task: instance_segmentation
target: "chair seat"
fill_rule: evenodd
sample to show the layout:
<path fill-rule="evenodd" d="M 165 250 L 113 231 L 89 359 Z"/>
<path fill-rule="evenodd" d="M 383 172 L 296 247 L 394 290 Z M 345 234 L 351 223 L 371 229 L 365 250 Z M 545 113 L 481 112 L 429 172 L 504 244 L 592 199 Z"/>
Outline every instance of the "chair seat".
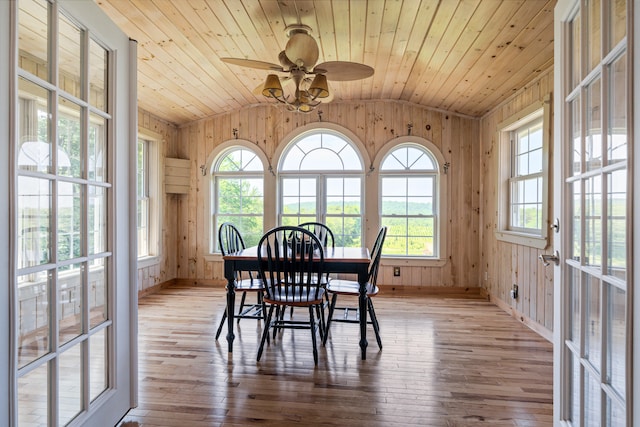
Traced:
<path fill-rule="evenodd" d="M 358 282 L 347 280 L 333 279 L 328 282 L 326 290 L 330 293 L 349 295 L 359 295 L 360 286 Z M 366 288 L 367 296 L 372 297 L 378 294 L 379 290 L 378 286 L 374 285 L 370 283 L 367 283 Z"/>
<path fill-rule="evenodd" d="M 258 279 L 242 279 L 244 280 L 236 281 L 235 287 L 236 291 L 245 291 L 243 292 L 252 291 L 264 291 L 264 284 L 262 280 Z"/>
<path fill-rule="evenodd" d="M 269 298 L 265 295 L 263 298 L 264 302 L 270 304 L 286 305 L 291 306 L 306 306 L 320 304 L 323 302 L 325 291 L 324 289 L 311 288 L 310 291 L 305 288 L 298 288 L 293 292 L 285 292 L 284 289 L 278 291 Z M 317 295 L 315 295 L 317 290 Z"/>

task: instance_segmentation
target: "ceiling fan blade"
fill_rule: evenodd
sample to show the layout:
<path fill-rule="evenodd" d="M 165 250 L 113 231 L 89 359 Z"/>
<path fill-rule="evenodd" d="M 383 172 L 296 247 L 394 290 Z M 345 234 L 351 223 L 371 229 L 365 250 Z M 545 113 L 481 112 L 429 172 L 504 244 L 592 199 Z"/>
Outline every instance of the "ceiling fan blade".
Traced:
<path fill-rule="evenodd" d="M 257 60 L 253 60 L 240 58 L 230 58 L 224 57 L 219 59 L 224 62 L 230 64 L 246 67 L 283 72 L 284 71 L 282 67 L 276 64 L 271 63 Z"/>
<path fill-rule="evenodd" d="M 346 81 L 357 80 L 367 78 L 374 74 L 374 69 L 364 64 L 344 61 L 330 61 L 319 64 L 314 70 L 315 73 L 325 74 L 328 80 L 339 81 Z"/>
<path fill-rule="evenodd" d="M 285 48 L 286 57 L 293 63 L 300 67 L 303 67 L 307 70 L 311 70 L 317 61 L 319 56 L 319 50 L 315 39 L 308 34 L 299 32 L 301 33 L 292 33 Z"/>

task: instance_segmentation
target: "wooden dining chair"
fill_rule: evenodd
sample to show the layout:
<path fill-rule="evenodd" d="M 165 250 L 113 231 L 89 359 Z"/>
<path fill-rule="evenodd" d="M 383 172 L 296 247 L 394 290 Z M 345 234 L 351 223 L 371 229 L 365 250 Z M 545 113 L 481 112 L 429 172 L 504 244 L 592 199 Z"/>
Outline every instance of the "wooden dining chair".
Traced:
<path fill-rule="evenodd" d="M 259 273 L 265 285 L 263 300 L 269 306 L 266 321 L 256 360 L 260 360 L 270 330 L 289 329 L 311 329 L 314 363 L 318 365 L 318 355 L 316 337 L 316 332 L 320 331 L 320 338 L 324 341 L 325 320 L 323 303 L 325 288 L 313 277 L 324 274 L 324 249 L 322 244 L 314 233 L 301 227 L 281 226 L 268 231 L 259 241 L 257 253 L 258 257 Z M 308 307 L 310 319 L 301 321 L 279 315 L 286 307 Z M 316 314 L 321 323 L 316 323 Z"/>
<path fill-rule="evenodd" d="M 248 318 L 252 319 L 265 320 L 266 316 L 266 309 L 263 300 L 264 285 L 262 281 L 251 272 L 235 271 L 235 289 L 242 294 L 239 308 L 237 313 L 233 316 L 239 320 Z M 226 222 L 219 227 L 218 235 L 220 248 L 223 256 L 227 254 L 239 251 L 246 248 L 242 237 L 238 229 L 232 223 Z M 225 321 L 228 315 L 226 305 L 225 310 L 216 333 L 216 340 L 218 339 L 224 326 Z M 247 293 L 253 293 L 256 297 L 255 303 L 247 303 L 246 300 Z"/>
<path fill-rule="evenodd" d="M 359 308 L 357 303 L 351 306 L 337 306 L 338 296 L 360 297 L 360 286 L 358 282 L 349 280 L 332 279 L 328 284 L 326 288 L 331 300 L 326 324 L 326 328 L 322 344 L 326 343 L 330 328 L 332 322 L 359 323 Z M 388 227 L 384 226 L 380 228 L 372 249 L 371 258 L 368 274 L 368 280 L 366 285 L 367 301 L 367 310 L 370 317 L 368 323 L 372 324 L 376 337 L 379 348 L 382 349 L 382 344 L 379 331 L 380 330 L 372 299 L 375 296 L 379 293 L 379 289 L 376 284 L 382 250 Z M 343 314 L 335 316 L 336 310 L 340 311 Z"/>
<path fill-rule="evenodd" d="M 320 241 L 321 244 L 326 248 L 334 248 L 335 246 L 334 236 L 332 230 L 326 225 L 322 223 L 316 222 L 306 222 L 299 224 L 299 226 L 313 232 Z"/>

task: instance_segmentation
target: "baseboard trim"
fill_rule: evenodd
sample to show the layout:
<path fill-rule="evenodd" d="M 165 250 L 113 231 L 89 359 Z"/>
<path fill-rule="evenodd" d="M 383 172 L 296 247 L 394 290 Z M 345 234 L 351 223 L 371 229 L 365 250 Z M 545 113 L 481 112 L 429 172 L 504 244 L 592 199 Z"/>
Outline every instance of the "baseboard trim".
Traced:
<path fill-rule="evenodd" d="M 488 300 L 509 314 L 514 318 L 550 342 L 553 342 L 553 332 L 538 323 L 529 317 L 525 315 L 509 304 L 499 298 L 495 298 L 490 295 L 483 288 L 483 292 L 486 296 Z"/>
<path fill-rule="evenodd" d="M 456 287 L 434 286 L 415 286 L 393 285 L 378 285 L 381 292 L 387 293 L 406 294 L 408 295 L 415 294 L 446 297 L 469 297 L 478 298 L 482 297 L 481 292 L 481 288 L 477 287 Z"/>
<path fill-rule="evenodd" d="M 172 279 L 152 286 L 142 290 L 138 291 L 138 298 L 142 298 L 149 295 L 156 293 L 175 284 L 176 279 Z"/>

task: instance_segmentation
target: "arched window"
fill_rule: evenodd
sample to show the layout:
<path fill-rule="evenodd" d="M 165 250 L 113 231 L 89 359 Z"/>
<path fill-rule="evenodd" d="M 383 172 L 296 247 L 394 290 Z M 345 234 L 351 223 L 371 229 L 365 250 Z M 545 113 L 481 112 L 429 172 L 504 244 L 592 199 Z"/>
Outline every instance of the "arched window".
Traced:
<path fill-rule="evenodd" d="M 279 224 L 284 225 L 296 225 L 304 222 L 313 221 L 325 223 L 333 232 L 336 246 L 361 246 L 363 227 L 363 161 L 352 142 L 340 133 L 324 129 L 317 129 L 298 136 L 284 151 L 279 165 Z"/>
<path fill-rule="evenodd" d="M 225 222 L 231 222 L 239 229 L 247 246 L 256 246 L 263 233 L 264 195 L 264 167 L 262 162 L 255 152 L 245 147 L 234 146 L 221 153 L 213 163 L 211 176 L 213 181 L 211 186 L 212 214 L 212 241 L 217 242 L 217 231 L 220 225 Z M 219 252 L 218 244 L 216 243 L 215 251 Z"/>
<path fill-rule="evenodd" d="M 395 146 L 386 154 L 381 162 L 379 174 L 380 184 L 380 224 L 389 228 L 382 254 L 390 256 L 439 258 L 440 220 L 439 213 L 440 209 L 439 172 L 438 162 L 433 154 L 423 146 L 413 142 L 406 142 Z"/>

